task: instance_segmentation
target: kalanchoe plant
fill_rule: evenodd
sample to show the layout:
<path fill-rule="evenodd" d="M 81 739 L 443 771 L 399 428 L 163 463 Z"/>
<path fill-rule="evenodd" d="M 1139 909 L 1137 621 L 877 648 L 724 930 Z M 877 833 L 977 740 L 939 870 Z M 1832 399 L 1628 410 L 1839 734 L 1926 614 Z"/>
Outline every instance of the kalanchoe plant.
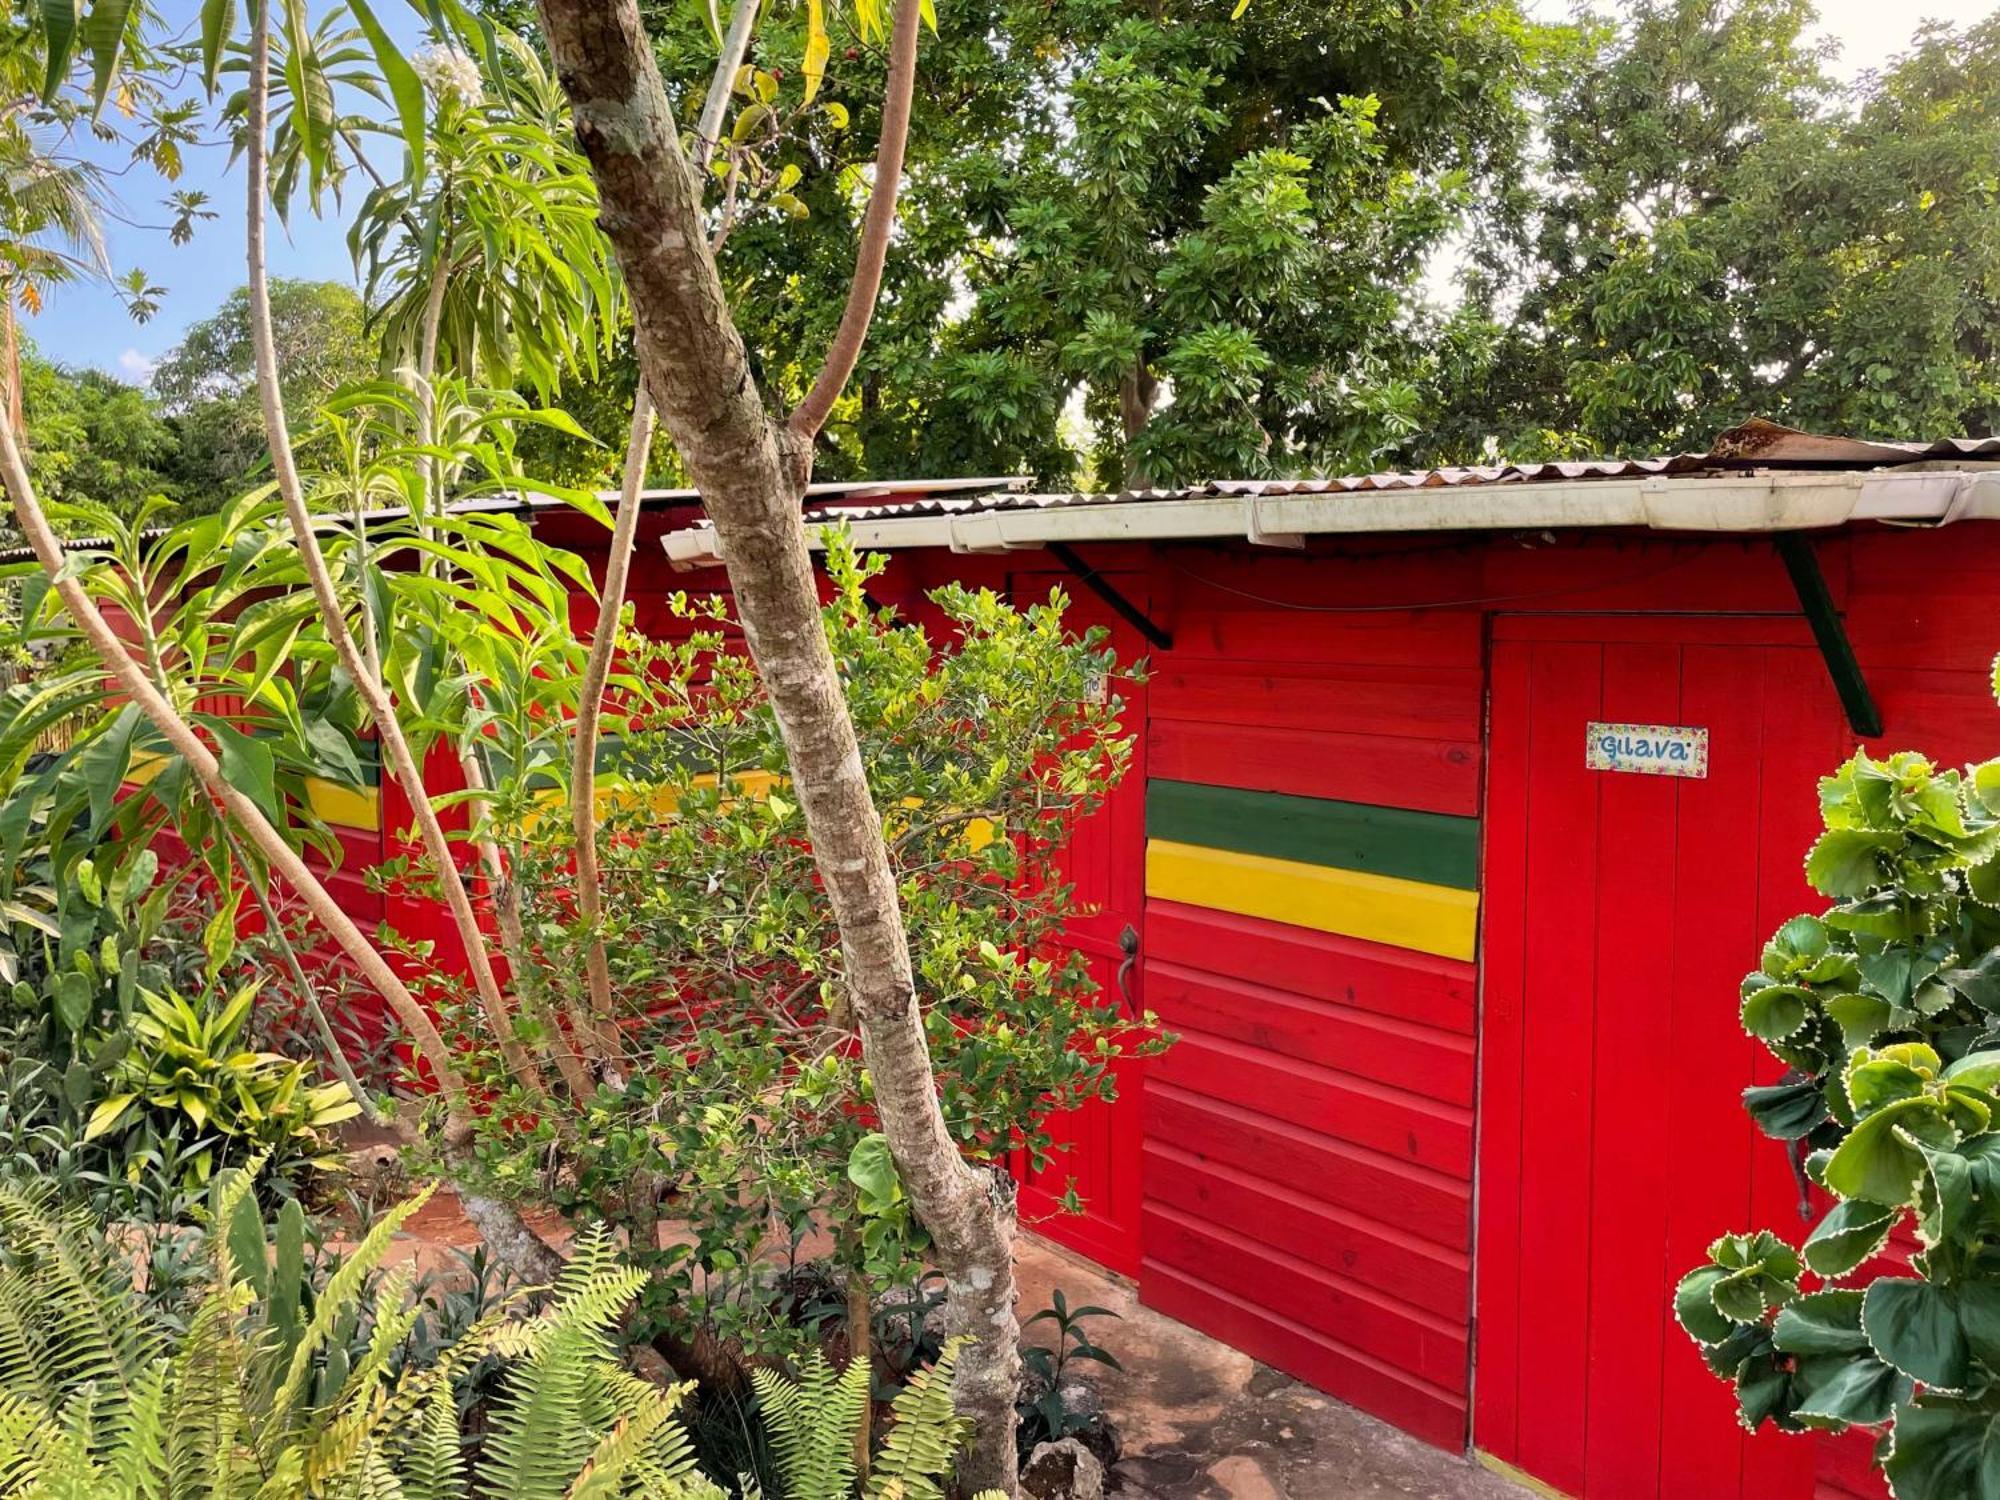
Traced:
<path fill-rule="evenodd" d="M 1742 1024 L 1791 1070 L 1782 1082 L 1746 1090 L 1745 1106 L 1762 1130 L 1798 1151 L 1805 1175 L 1835 1201 L 1798 1249 L 1768 1231 L 1725 1235 L 1678 1285 L 1673 1310 L 1714 1371 L 1734 1383 L 1747 1428 L 1769 1421 L 1784 1431 L 1881 1429 L 1877 1457 L 1898 1500 L 2000 1500 L 2000 760 L 1946 772 L 1914 753 L 1877 760 L 1860 753 L 1820 785 L 1825 830 L 1806 859 L 1807 879 L 1836 904 L 1818 916 L 1795 917 L 1778 930 L 1742 987 Z M 1876 1261 L 1900 1226 L 1921 1245 L 1904 1273 Z"/>

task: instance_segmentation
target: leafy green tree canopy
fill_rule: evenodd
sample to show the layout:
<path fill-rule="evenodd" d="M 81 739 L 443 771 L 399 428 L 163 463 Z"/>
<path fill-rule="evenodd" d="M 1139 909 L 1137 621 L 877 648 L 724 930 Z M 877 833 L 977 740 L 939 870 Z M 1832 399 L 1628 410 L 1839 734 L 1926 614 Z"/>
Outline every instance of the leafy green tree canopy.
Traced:
<path fill-rule="evenodd" d="M 266 461 L 267 449 L 257 405 L 247 291 L 239 287 L 214 315 L 195 323 L 155 369 L 151 383 L 179 437 L 180 458 L 176 476 L 187 505 L 212 510 Z M 344 284 L 274 278 L 270 288 L 282 394 L 288 416 L 302 429 L 310 424 L 320 405 L 342 386 L 374 374 L 378 359 L 359 293 Z"/>
<path fill-rule="evenodd" d="M 2000 305 L 2000 16 L 1963 31 L 1929 24 L 1911 50 L 1841 91 L 1822 72 L 1823 52 L 1805 39 L 1815 14 L 1807 0 L 1642 0 L 1621 22 L 1594 27 L 1594 61 L 1553 92 L 1546 128 L 1548 192 L 1533 217 L 1518 275 L 1519 309 L 1504 323 L 1475 306 L 1434 349 L 1446 398 L 1431 418 L 1430 452 L 1460 457 L 1490 436 L 1510 455 L 1700 448 L 1718 430 L 1755 414 L 1809 428 L 1885 438 L 1991 432 L 2000 418 L 2000 371 L 1994 341 Z"/>
<path fill-rule="evenodd" d="M 28 353 L 21 362 L 30 472 L 42 493 L 58 503 L 96 502 L 124 514 L 132 514 L 149 495 L 173 493 L 179 447 L 176 435 L 144 391 L 97 370 L 72 370 Z"/>

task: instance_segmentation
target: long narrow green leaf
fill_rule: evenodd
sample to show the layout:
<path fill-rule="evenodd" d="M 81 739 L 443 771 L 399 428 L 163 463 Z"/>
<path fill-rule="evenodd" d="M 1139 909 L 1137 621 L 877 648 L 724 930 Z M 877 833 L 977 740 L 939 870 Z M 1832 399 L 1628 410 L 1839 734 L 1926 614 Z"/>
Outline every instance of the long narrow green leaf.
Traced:
<path fill-rule="evenodd" d="M 374 50 L 377 64 L 396 104 L 406 145 L 411 157 L 410 183 L 413 188 L 424 181 L 426 162 L 426 130 L 425 95 L 421 80 L 400 49 L 379 22 L 364 0 L 348 0 L 357 22 Z"/>
<path fill-rule="evenodd" d="M 94 108 L 101 110 L 115 75 L 132 7 L 132 0 L 95 0 L 81 28 L 84 41 L 94 64 Z"/>
<path fill-rule="evenodd" d="M 236 28 L 238 11 L 237 0 L 204 0 L 201 19 L 201 44 L 205 90 L 212 99 L 214 94 L 223 53 Z"/>
<path fill-rule="evenodd" d="M 44 100 L 53 99 L 68 71 L 74 47 L 78 23 L 78 6 L 81 0 L 40 0 L 47 56 L 43 93 Z"/>

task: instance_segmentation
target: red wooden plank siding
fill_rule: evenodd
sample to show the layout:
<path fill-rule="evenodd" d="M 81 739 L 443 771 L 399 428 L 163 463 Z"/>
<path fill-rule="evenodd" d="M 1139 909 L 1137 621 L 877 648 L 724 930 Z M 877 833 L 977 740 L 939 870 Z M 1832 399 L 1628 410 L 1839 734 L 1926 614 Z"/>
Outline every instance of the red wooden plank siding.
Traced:
<path fill-rule="evenodd" d="M 1589 1263 L 1590 1319 L 1586 1358 L 1596 1368 L 1627 1361 L 1628 1381 L 1595 1381 L 1586 1393 L 1585 1467 L 1594 1488 L 1608 1495 L 1643 1495 L 1653 1489 L 1661 1440 L 1662 1353 L 1668 1333 L 1658 1305 L 1661 1285 L 1678 1272 L 1664 1264 L 1663 1245 L 1673 1157 L 1644 1131 L 1624 1122 L 1662 1119 L 1669 1101 L 1665 1071 L 1633 1062 L 1666 1056 L 1674 987 L 1651 934 L 1657 911 L 1671 910 L 1675 899 L 1676 782 L 1671 778 L 1633 775 L 1597 777 L 1599 824 L 1594 857 L 1597 888 L 1597 1030 L 1593 1072 L 1597 1099 L 1623 1098 L 1623 1119 L 1605 1122 L 1593 1133 L 1589 1180 L 1627 1183 L 1619 1208 L 1636 1242 L 1654 1247 L 1651 1254 L 1635 1254 L 1611 1233 L 1592 1238 Z M 1664 642 L 1606 652 L 1600 715 L 1613 722 L 1686 722 L 1679 701 L 1680 647 Z M 1647 858 L 1624 860 L 1633 829 L 1656 829 Z"/>
<path fill-rule="evenodd" d="M 1148 1076 L 1145 1117 L 1142 1300 L 1438 1445 L 1454 1449 L 1466 1442 L 1470 1349 L 1475 970 L 1469 963 L 1158 897 L 1147 903 L 1143 953 L 1146 1001 L 1179 1040 Z M 1148 771 L 1155 779 L 1461 816 L 1478 813 L 1483 682 L 1481 617 L 1471 610 L 1342 614 L 1344 603 L 1435 591 L 1435 563 L 1273 559 L 1259 567 L 1208 556 L 1177 575 L 1174 649 L 1155 657 L 1148 692 Z M 1287 848 L 1285 857 L 1341 865 L 1354 851 Z M 1237 598 L 1237 585 L 1299 607 Z M 1294 839 L 1315 837 L 1302 817 Z"/>
<path fill-rule="evenodd" d="M 1531 1367 L 1542 1362 L 1572 1368 L 1586 1359 L 1588 1296 L 1579 1292 L 1586 1283 L 1591 1213 L 1577 1214 L 1578 1165 L 1590 1159 L 1592 1121 L 1588 1109 L 1596 987 L 1592 952 L 1573 948 L 1589 941 L 1594 927 L 1597 884 L 1580 865 L 1593 845 L 1595 797 L 1578 798 L 1569 782 L 1579 725 L 1599 714 L 1603 652 L 1594 644 L 1552 643 L 1535 646 L 1535 705 L 1531 736 L 1528 800 L 1534 835 L 1529 839 L 1526 881 L 1534 911 L 1525 936 L 1530 1036 L 1523 1060 L 1520 1154 L 1525 1165 L 1517 1236 L 1521 1266 L 1516 1317 L 1523 1328 L 1535 1331 L 1539 1356 L 1523 1363 L 1519 1386 L 1519 1445 L 1514 1462 L 1567 1494 L 1583 1493 L 1582 1432 L 1585 1417 L 1582 1382 L 1537 1378 Z M 1571 743 L 1571 755 L 1538 748 L 1543 740 Z M 1547 983 L 1551 970 L 1566 976 L 1562 984 Z"/>

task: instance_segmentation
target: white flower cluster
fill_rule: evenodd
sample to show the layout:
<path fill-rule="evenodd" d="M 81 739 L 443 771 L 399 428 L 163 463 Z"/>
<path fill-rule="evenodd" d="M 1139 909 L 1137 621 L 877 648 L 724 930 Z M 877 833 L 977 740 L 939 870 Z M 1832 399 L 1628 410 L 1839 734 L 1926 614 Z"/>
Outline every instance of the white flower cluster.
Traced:
<path fill-rule="evenodd" d="M 418 49 L 412 56 L 412 65 L 427 90 L 441 103 L 457 101 L 470 105 L 478 103 L 483 96 L 483 82 L 477 63 L 469 54 L 459 48 L 443 45 L 432 45 Z"/>

